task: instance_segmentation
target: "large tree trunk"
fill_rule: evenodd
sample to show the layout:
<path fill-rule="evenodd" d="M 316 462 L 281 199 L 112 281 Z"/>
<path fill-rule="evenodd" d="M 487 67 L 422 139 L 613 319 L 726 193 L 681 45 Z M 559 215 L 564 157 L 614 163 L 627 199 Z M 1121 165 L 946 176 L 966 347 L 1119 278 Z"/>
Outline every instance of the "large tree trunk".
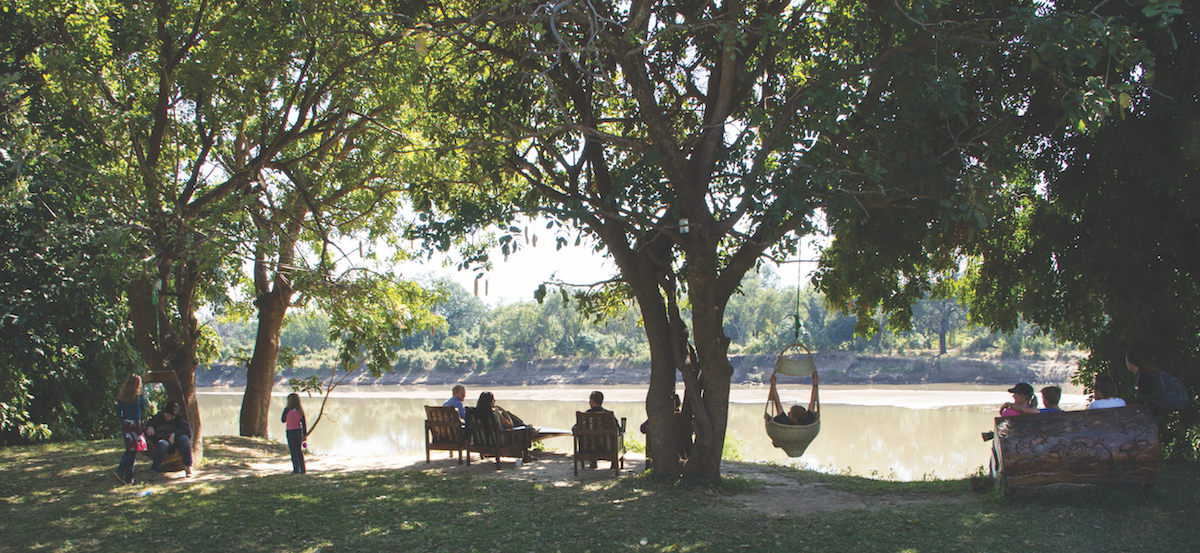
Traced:
<path fill-rule="evenodd" d="M 258 320 L 255 349 L 247 370 L 247 382 L 240 414 L 240 436 L 266 437 L 268 433 L 270 398 L 274 386 L 282 326 L 294 293 L 291 268 L 295 260 L 295 247 L 302 218 L 306 212 L 297 196 L 293 203 L 291 212 L 298 214 L 288 219 L 285 227 L 281 229 L 274 221 L 260 220 L 260 230 L 265 233 L 256 248 L 256 259 L 254 274 Z M 273 253 L 277 256 L 273 277 L 268 260 Z M 278 242 L 278 251 L 272 252 L 272 242 Z"/>
<path fill-rule="evenodd" d="M 175 283 L 174 289 L 169 288 L 169 284 L 160 284 L 162 290 L 158 290 L 155 283 L 146 279 L 135 279 L 130 285 L 128 295 L 131 321 L 139 354 L 151 371 L 166 370 L 174 372 L 179 381 L 182 397 L 169 398 L 180 403 L 193 430 L 193 458 L 196 465 L 202 461 L 204 448 L 202 423 L 196 394 L 195 373 L 198 366 L 196 354 L 200 338 L 199 325 L 194 313 L 194 300 L 198 276 L 194 263 L 179 262 L 175 264 L 175 279 L 168 278 L 172 271 L 160 270 L 159 283 Z M 178 318 L 172 321 L 170 311 L 163 307 L 167 298 L 174 296 Z M 165 259 L 160 262 L 160 267 L 172 267 L 171 260 Z"/>
<path fill-rule="evenodd" d="M 270 399 L 275 381 L 276 365 L 280 347 L 280 337 L 283 322 L 291 295 L 290 287 L 286 294 L 278 288 L 272 292 L 258 298 L 258 326 L 254 352 L 247 369 L 247 382 L 240 413 L 240 435 L 266 437 L 268 433 Z"/>

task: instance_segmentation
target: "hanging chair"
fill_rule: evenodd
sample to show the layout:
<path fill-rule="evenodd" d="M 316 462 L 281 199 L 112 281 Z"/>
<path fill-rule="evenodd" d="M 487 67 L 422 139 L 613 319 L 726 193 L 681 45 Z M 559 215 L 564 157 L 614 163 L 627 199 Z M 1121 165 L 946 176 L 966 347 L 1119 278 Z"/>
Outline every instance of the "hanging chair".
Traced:
<path fill-rule="evenodd" d="M 778 413 L 772 414 L 772 402 L 768 399 L 764 412 L 765 429 L 774 446 L 784 450 L 789 457 L 800 457 L 820 432 L 819 396 L 814 411 L 817 419 L 810 425 L 791 425 L 778 423 L 773 420 Z M 787 347 L 777 358 L 774 372 L 791 376 L 810 376 L 817 370 L 812 355 L 806 346 L 797 341 Z M 806 355 L 799 359 L 791 358 L 786 355 L 794 348 L 804 348 Z"/>
<path fill-rule="evenodd" d="M 172 370 L 160 370 L 158 371 L 147 371 L 142 379 L 143 384 L 161 383 L 170 401 L 174 401 L 180 404 L 183 418 L 187 418 L 187 412 L 179 379 Z M 160 468 L 160 472 L 176 472 L 185 470 L 180 452 L 176 451 L 166 455 Z M 153 459 L 154 451 L 147 450 L 141 453 L 148 459 Z"/>

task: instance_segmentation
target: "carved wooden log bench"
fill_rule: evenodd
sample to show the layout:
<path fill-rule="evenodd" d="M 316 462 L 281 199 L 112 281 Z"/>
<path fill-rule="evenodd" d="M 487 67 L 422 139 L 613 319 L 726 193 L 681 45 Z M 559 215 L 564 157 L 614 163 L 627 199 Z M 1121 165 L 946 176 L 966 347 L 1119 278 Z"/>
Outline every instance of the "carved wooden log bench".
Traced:
<path fill-rule="evenodd" d="M 1059 483 L 1126 483 L 1151 485 L 1157 476 L 1160 454 L 1159 441 L 1156 424 L 1146 407 L 1126 407 L 1110 409 L 1103 409 L 995 418 L 995 434 L 998 470 L 995 475 L 999 487 L 1007 491 Z"/>

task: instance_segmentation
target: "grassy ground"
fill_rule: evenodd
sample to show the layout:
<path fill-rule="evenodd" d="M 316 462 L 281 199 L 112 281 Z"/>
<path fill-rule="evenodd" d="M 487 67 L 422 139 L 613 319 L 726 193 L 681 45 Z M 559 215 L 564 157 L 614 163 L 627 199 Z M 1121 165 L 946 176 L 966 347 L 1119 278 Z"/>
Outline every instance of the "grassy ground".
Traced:
<path fill-rule="evenodd" d="M 299 476 L 283 474 L 219 481 L 119 487 L 110 474 L 121 454 L 116 440 L 0 449 L 0 551 L 513 551 L 607 552 L 612 551 L 860 551 L 925 552 L 952 551 L 1199 551 L 1200 535 L 1195 511 L 1200 502 L 1200 464 L 1166 463 L 1153 490 L 1081 487 L 1008 497 L 971 495 L 966 481 L 896 483 L 783 469 L 792 477 L 865 495 L 910 494 L 936 499 L 927 506 L 775 516 L 757 514 L 734 505 L 725 498 L 762 485 L 735 478 L 716 486 L 656 482 L 643 475 L 561 486 L 471 476 L 450 476 L 412 471 L 387 471 Z M 286 457 L 286 446 L 218 436 L 209 440 L 207 463 L 238 463 L 257 456 Z"/>

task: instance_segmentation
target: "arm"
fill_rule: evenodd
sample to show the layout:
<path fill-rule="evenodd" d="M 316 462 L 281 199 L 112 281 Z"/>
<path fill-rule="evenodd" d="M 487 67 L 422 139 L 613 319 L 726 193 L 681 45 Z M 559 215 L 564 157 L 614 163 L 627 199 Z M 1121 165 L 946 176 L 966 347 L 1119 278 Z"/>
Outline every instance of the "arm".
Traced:
<path fill-rule="evenodd" d="M 810 402 L 808 406 L 808 411 L 814 413 L 818 411 L 819 407 L 818 382 L 818 374 L 815 370 L 812 374 L 812 389 L 810 398 Z"/>
<path fill-rule="evenodd" d="M 1001 406 L 1001 412 L 1010 408 L 1023 414 L 1023 415 L 1040 414 L 1040 410 L 1038 408 L 1027 405 L 1022 405 L 1009 402 Z"/>
<path fill-rule="evenodd" d="M 290 408 L 285 407 L 285 408 L 282 413 L 281 420 L 282 423 L 286 423 L 288 412 L 289 414 Z"/>
<path fill-rule="evenodd" d="M 499 420 L 501 424 L 503 430 L 511 430 L 514 426 L 512 421 L 510 417 L 506 411 L 498 405 L 495 409 L 495 413 Z"/>
<path fill-rule="evenodd" d="M 770 386 L 768 400 L 769 402 L 773 403 L 777 414 L 785 413 L 782 406 L 776 386 L 776 375 L 772 374 L 770 381 Z"/>
<path fill-rule="evenodd" d="M 1162 385 L 1161 376 L 1154 372 L 1144 369 L 1139 372 L 1135 382 L 1134 394 L 1133 401 L 1140 403 L 1145 403 L 1165 398 L 1165 390 Z"/>

